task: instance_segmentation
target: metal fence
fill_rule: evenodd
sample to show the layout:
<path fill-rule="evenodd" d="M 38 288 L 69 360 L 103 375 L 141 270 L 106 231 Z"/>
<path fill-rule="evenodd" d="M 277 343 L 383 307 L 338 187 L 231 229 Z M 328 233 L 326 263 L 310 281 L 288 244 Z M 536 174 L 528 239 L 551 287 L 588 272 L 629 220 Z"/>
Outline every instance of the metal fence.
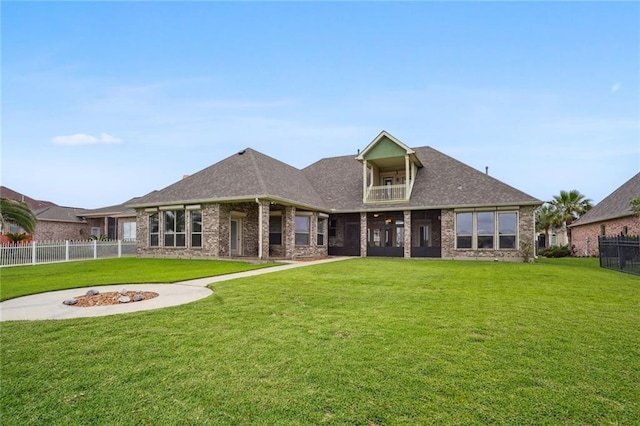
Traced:
<path fill-rule="evenodd" d="M 31 265 L 79 260 L 131 256 L 136 254 L 136 241 L 115 240 L 101 241 L 96 240 L 78 241 L 37 241 L 21 244 L 0 245 L 0 267 L 26 265 Z"/>
<path fill-rule="evenodd" d="M 612 237 L 599 237 L 600 266 L 604 268 L 640 275 L 640 236 L 621 236 Z"/>

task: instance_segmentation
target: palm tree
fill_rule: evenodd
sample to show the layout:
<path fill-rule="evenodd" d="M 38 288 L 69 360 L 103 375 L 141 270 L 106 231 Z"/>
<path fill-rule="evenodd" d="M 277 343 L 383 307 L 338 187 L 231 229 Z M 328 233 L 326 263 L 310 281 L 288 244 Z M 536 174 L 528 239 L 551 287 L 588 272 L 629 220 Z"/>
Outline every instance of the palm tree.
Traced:
<path fill-rule="evenodd" d="M 557 210 L 553 204 L 546 203 L 538 209 L 536 216 L 536 232 L 544 232 L 546 245 L 548 246 L 549 242 L 549 231 L 562 225 L 562 220 L 559 215 Z"/>
<path fill-rule="evenodd" d="M 0 212 L 2 228 L 4 229 L 7 223 L 13 223 L 21 227 L 26 233 L 34 233 L 36 226 L 36 217 L 26 204 L 21 202 L 4 198 L 0 198 Z"/>
<path fill-rule="evenodd" d="M 561 190 L 559 195 L 554 196 L 551 203 L 558 212 L 561 222 L 565 224 L 570 248 L 571 246 L 571 231 L 570 227 L 571 223 L 592 208 L 591 200 L 586 198 L 578 190 L 574 189 L 568 192 Z"/>

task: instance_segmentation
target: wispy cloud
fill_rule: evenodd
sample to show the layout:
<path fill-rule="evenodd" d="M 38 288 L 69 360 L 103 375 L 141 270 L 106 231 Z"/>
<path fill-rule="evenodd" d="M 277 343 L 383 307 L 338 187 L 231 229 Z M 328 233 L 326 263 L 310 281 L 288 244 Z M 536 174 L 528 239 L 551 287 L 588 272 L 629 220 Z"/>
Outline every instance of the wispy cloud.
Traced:
<path fill-rule="evenodd" d="M 78 133 L 71 135 L 65 135 L 57 136 L 52 139 L 52 143 L 58 145 L 76 146 L 81 145 L 111 144 L 117 144 L 123 142 L 122 138 L 115 137 L 105 133 L 101 133 L 98 137 L 82 133 Z"/>
<path fill-rule="evenodd" d="M 621 83 L 620 82 L 616 82 L 611 88 L 611 92 L 614 93 L 619 91 L 621 87 Z"/>

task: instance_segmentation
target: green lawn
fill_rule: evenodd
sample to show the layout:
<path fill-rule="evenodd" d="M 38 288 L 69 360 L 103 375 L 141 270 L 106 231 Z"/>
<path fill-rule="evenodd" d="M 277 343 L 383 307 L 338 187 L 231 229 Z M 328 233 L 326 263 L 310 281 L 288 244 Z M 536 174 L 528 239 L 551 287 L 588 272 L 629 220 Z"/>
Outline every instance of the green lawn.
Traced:
<path fill-rule="evenodd" d="M 216 284 L 212 296 L 187 305 L 123 315 L 73 320 L 1 323 L 2 381 L 0 407 L 3 424 L 12 425 L 114 425 L 275 425 L 516 424 L 621 425 L 636 424 L 640 416 L 640 277 L 600 269 L 594 259 L 553 259 L 530 264 L 376 259 L 368 258 L 313 266 Z"/>
<path fill-rule="evenodd" d="M 47 264 L 47 265 L 0 268 L 0 300 L 5 300 L 25 295 L 63 289 L 114 284 L 159 283 L 167 283 L 233 273 L 273 266 L 276 263 L 253 263 L 233 261 L 166 259 L 157 259 L 128 257 L 109 259 Z"/>

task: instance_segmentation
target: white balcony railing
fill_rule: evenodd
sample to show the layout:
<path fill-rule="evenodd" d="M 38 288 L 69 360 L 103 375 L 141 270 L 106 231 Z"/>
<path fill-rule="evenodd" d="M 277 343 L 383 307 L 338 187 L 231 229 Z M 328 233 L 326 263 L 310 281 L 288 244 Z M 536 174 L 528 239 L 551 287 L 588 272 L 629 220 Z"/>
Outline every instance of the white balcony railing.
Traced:
<path fill-rule="evenodd" d="M 365 199 L 366 202 L 380 202 L 399 201 L 403 201 L 407 200 L 406 185 L 402 184 L 399 185 L 371 186 L 367 188 L 367 193 Z"/>

